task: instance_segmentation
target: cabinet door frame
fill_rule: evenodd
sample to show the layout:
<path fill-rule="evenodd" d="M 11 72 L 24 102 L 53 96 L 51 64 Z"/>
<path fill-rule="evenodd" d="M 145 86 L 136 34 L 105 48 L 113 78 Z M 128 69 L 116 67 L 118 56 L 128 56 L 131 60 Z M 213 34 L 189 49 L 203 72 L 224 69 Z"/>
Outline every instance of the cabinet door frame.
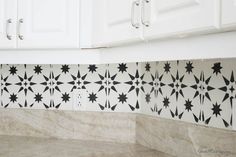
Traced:
<path fill-rule="evenodd" d="M 150 23 L 148 27 L 144 27 L 144 38 L 148 40 L 151 39 L 155 39 L 171 37 L 180 37 L 188 35 L 192 35 L 216 31 L 220 26 L 220 19 L 219 15 L 220 9 L 220 0 L 183 0 L 179 0 L 179 3 L 173 0 L 173 5 L 166 5 L 162 2 L 162 7 L 154 4 L 164 0 L 149 0 L 150 4 L 144 5 L 146 11 L 148 6 L 151 12 L 147 14 L 146 18 L 149 24 Z M 170 4 L 169 2 L 165 4 Z"/>
<path fill-rule="evenodd" d="M 18 0 L 18 28 L 17 34 L 23 36 L 22 40 L 18 38 L 18 43 L 17 41 L 18 48 L 23 49 L 30 49 L 34 48 L 45 49 L 69 48 L 79 48 L 79 20 L 80 0 L 61 0 L 61 4 L 58 6 L 59 1 L 56 0 L 52 1 L 53 0 L 46 1 L 48 0 L 38 0 L 38 4 L 36 0 Z M 58 8 L 57 12 L 53 14 L 53 8 L 58 7 L 66 7 L 63 9 Z M 50 3 L 51 11 L 49 7 L 42 6 L 44 1 L 45 4 Z M 56 17 L 53 20 L 49 20 L 50 15 Z M 59 14 L 61 9 L 61 17 L 57 17 L 57 13 Z M 46 20 L 50 24 L 44 24 L 47 22 L 37 22 Z M 20 20 L 23 20 L 23 23 L 20 23 Z M 40 17 L 41 13 L 44 17 Z M 56 3 L 53 7 L 54 1 Z M 58 22 L 58 25 L 54 24 Z M 40 9 L 37 8 L 39 5 Z M 46 18 L 47 14 L 49 16 Z"/>
<path fill-rule="evenodd" d="M 0 0 L 0 49 L 16 48 L 16 39 L 17 41 L 16 34 L 16 30 L 17 12 L 17 0 Z"/>
<path fill-rule="evenodd" d="M 235 31 L 236 27 L 236 0 L 222 0 L 221 5 L 222 9 L 221 14 L 221 24 L 222 28 L 231 29 L 233 28 Z"/>
<path fill-rule="evenodd" d="M 142 26 L 140 21 L 141 11 L 141 1 L 139 0 L 126 0 L 127 1 L 126 8 L 122 10 L 122 7 L 125 1 L 125 0 L 121 1 L 117 1 L 116 5 L 110 0 L 97 0 L 99 1 L 94 1 L 93 16 L 94 21 L 93 25 L 93 46 L 98 47 L 106 47 L 113 46 L 130 43 L 133 42 L 142 41 Z M 113 19 L 112 18 L 112 14 L 116 15 L 120 12 L 125 10 L 127 16 L 122 19 L 120 19 L 116 17 L 117 22 Z M 133 19 L 135 23 L 139 23 L 139 28 L 134 28 L 131 23 L 132 9 L 132 5 L 134 9 L 133 15 L 134 15 Z M 115 8 L 117 12 L 109 13 L 109 11 L 113 11 Z M 134 6 L 134 5 L 135 1 L 136 2 L 140 5 L 138 6 Z M 123 16 L 125 15 L 120 15 Z"/>

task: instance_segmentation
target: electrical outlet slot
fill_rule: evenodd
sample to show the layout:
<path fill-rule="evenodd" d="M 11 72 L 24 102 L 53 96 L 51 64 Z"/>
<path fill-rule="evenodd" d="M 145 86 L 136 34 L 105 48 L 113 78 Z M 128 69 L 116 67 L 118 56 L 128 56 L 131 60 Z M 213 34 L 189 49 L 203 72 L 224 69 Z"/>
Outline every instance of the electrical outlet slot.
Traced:
<path fill-rule="evenodd" d="M 73 91 L 73 109 L 76 110 L 82 110 L 82 111 L 86 110 L 87 99 L 88 95 L 87 97 L 88 94 L 86 90 L 84 89 L 76 89 L 74 90 Z"/>

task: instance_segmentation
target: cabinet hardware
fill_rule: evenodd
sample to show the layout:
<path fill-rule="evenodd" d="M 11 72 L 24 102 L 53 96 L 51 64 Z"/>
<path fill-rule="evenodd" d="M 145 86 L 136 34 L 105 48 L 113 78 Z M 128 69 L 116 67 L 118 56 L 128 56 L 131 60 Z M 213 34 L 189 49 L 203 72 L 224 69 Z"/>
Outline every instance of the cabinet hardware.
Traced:
<path fill-rule="evenodd" d="M 141 21 L 144 26 L 149 27 L 150 25 L 150 21 L 146 20 L 146 4 L 150 3 L 150 0 L 143 0 L 142 3 L 142 10 Z"/>
<path fill-rule="evenodd" d="M 12 40 L 12 35 L 10 35 L 10 31 L 8 30 L 10 30 L 10 26 L 12 23 L 12 19 L 8 19 L 6 22 L 6 36 L 8 40 Z"/>
<path fill-rule="evenodd" d="M 19 20 L 18 29 L 18 36 L 20 40 L 24 40 L 24 37 L 21 32 L 22 32 L 21 29 L 22 25 L 24 22 L 24 20 L 22 19 Z"/>
<path fill-rule="evenodd" d="M 135 23 L 135 8 L 139 6 L 140 5 L 139 0 L 136 1 L 135 0 L 132 4 L 131 15 L 131 22 L 132 26 L 136 28 L 137 30 L 140 26 L 139 25 L 139 22 Z"/>

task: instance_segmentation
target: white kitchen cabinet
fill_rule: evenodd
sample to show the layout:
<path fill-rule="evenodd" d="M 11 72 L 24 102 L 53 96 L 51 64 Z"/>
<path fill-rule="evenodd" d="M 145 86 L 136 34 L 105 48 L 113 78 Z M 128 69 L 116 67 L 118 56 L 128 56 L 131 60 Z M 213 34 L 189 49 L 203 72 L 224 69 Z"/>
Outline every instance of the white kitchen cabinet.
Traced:
<path fill-rule="evenodd" d="M 79 48 L 79 0 L 18 0 L 18 24 L 17 28 L 18 40 L 18 48 Z"/>
<path fill-rule="evenodd" d="M 140 9 L 141 7 L 140 0 L 96 0 L 98 1 L 94 1 L 94 6 L 93 10 L 94 14 L 94 22 L 93 29 L 94 29 L 93 33 L 95 34 L 93 39 L 95 44 L 100 46 L 107 45 L 119 44 L 133 41 L 137 41 L 141 40 L 142 28 L 140 22 L 140 15 L 141 11 Z"/>
<path fill-rule="evenodd" d="M 222 18 L 221 16 L 222 26 L 224 28 L 234 28 L 232 27 L 236 28 L 236 0 L 222 0 Z"/>
<path fill-rule="evenodd" d="M 136 0 L 99 0 L 98 4 L 95 4 L 94 13 L 93 35 L 95 40 L 98 45 L 107 46 L 142 40 L 142 39 L 146 40 L 170 37 L 212 32 L 217 30 L 220 25 L 220 0 Z"/>
<path fill-rule="evenodd" d="M 17 0 L 0 0 L 0 48 L 15 48 L 16 46 L 16 40 L 15 23 L 17 19 Z"/>
<path fill-rule="evenodd" d="M 219 25 L 219 0 L 143 0 L 142 23 L 145 25 L 144 30 L 144 38 L 149 39 L 166 37 L 178 35 L 184 35 L 204 31 L 210 31 L 216 29 Z"/>

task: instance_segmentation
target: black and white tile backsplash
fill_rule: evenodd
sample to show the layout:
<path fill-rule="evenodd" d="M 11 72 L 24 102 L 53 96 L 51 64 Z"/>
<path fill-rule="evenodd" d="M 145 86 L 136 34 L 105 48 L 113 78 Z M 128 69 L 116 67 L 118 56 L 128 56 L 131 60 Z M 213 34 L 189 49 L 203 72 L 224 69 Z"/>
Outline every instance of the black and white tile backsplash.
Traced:
<path fill-rule="evenodd" d="M 221 128 L 232 128 L 232 112 L 233 100 L 236 95 L 236 80 L 235 76 L 236 70 L 236 59 L 225 59 L 223 60 L 187 61 L 158 62 L 143 63 L 142 68 L 145 73 L 144 81 L 148 83 L 145 86 L 145 94 L 142 95 L 142 113 L 150 115 L 178 120 L 210 126 Z"/>
<path fill-rule="evenodd" d="M 138 98 L 141 92 L 138 85 L 134 82 L 140 77 L 135 75 L 140 73 L 139 67 L 138 69 L 139 63 L 135 64 L 94 65 L 1 65 L 1 107 L 8 108 L 21 108 L 44 109 L 49 109 L 72 110 L 77 104 L 73 100 L 75 89 L 82 89 L 86 91 L 85 95 L 86 99 L 84 106 L 85 110 L 94 111 L 106 111 L 129 112 L 135 112 L 140 110 L 140 102 Z"/>
<path fill-rule="evenodd" d="M 156 62 L 136 63 L 103 64 L 99 65 L 1 65 L 1 108 L 21 108 L 44 109 L 75 110 L 97 111 L 120 112 L 136 112 L 166 118 L 190 122 L 214 127 L 232 129 L 232 112 L 233 100 L 236 95 L 236 59 L 222 59 L 224 60 L 186 61 Z M 84 92 L 83 98 L 75 92 L 82 89 Z M 85 101 L 78 102 L 80 99 Z"/>

